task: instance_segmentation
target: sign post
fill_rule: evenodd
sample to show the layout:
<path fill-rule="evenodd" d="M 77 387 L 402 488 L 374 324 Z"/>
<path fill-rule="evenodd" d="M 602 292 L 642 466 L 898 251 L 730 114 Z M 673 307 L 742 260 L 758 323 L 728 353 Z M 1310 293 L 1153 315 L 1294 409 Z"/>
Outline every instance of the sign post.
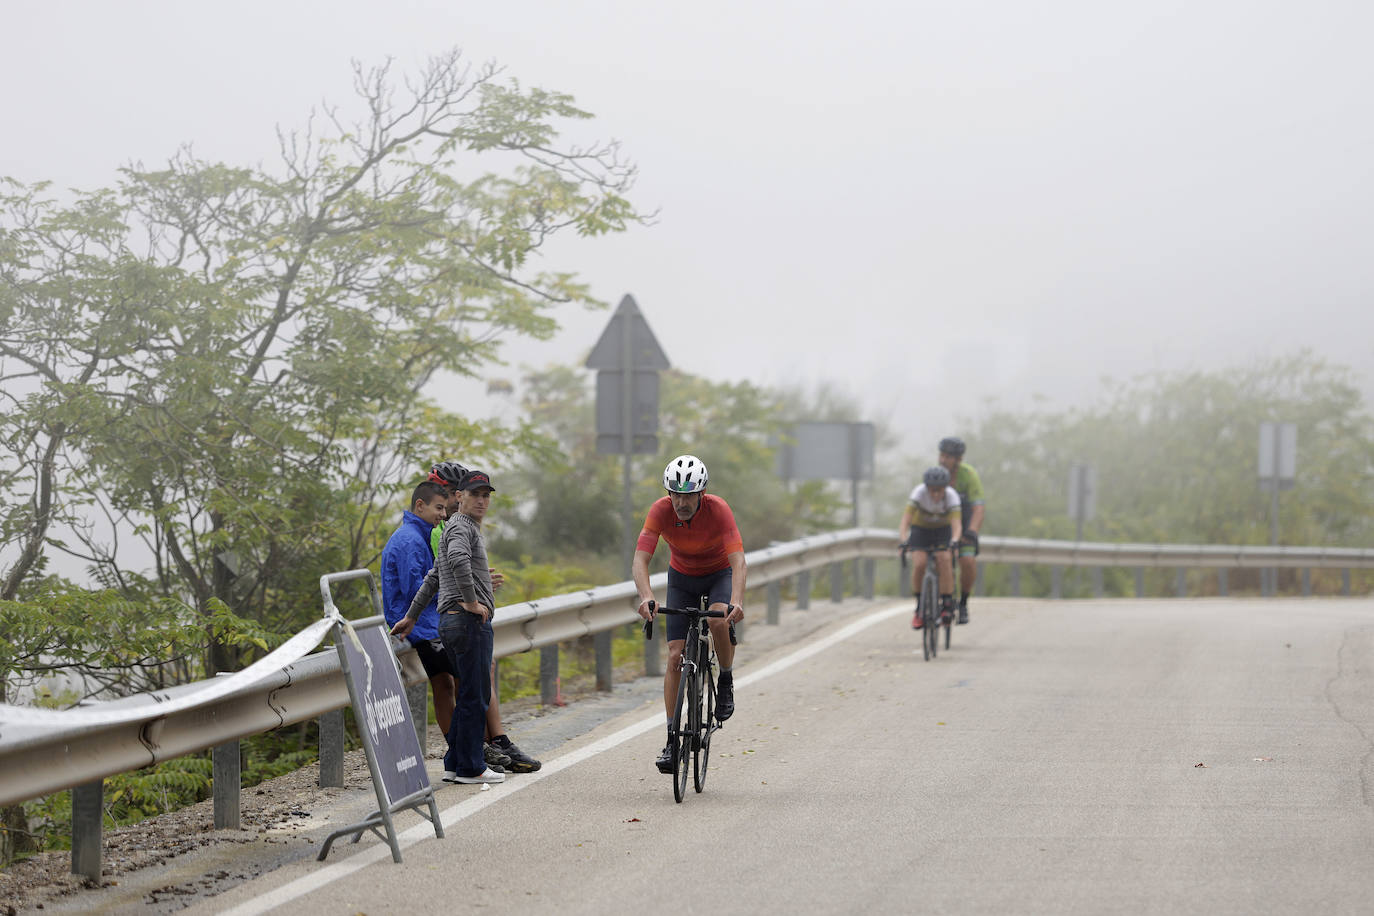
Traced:
<path fill-rule="evenodd" d="M 361 822 L 333 832 L 325 840 L 316 860 L 324 861 L 335 838 L 351 834 L 354 844 L 369 830 L 389 843 L 394 863 L 403 862 L 392 815 L 401 810 L 414 810 L 431 821 L 437 838 L 445 836 L 403 683 L 382 612 L 380 594 L 370 570 L 362 569 L 322 576 L 321 585 L 326 617 L 336 617 L 333 633 L 378 802 L 378 810 Z M 357 578 L 365 578 L 375 615 L 353 623 L 342 618 L 332 600 L 331 584 Z"/>
<path fill-rule="evenodd" d="M 1095 518 L 1097 483 L 1097 475 L 1094 467 L 1080 462 L 1071 464 L 1069 482 L 1068 515 L 1076 521 L 1076 540 L 1082 542 L 1084 522 Z"/>
<path fill-rule="evenodd" d="M 600 454 L 619 454 L 623 456 L 622 481 L 622 530 L 625 576 L 629 578 L 636 537 L 632 499 L 632 459 L 634 454 L 652 454 L 657 451 L 659 372 L 670 368 L 669 362 L 633 297 L 626 294 L 586 360 L 586 367 L 598 370 L 596 404 L 597 430 L 597 449 Z M 610 691 L 610 632 L 596 635 L 597 671 L 597 689 Z M 646 674 L 659 674 L 656 643 L 646 643 Z"/>
<path fill-rule="evenodd" d="M 1279 546 L 1279 490 L 1293 489 L 1295 482 L 1297 443 L 1297 429 L 1294 423 L 1261 422 L 1259 430 L 1258 471 L 1261 488 L 1271 492 L 1270 519 L 1270 546 Z M 1261 572 L 1264 579 L 1261 584 L 1262 595 L 1271 597 L 1277 594 L 1278 568 L 1266 568 Z"/>

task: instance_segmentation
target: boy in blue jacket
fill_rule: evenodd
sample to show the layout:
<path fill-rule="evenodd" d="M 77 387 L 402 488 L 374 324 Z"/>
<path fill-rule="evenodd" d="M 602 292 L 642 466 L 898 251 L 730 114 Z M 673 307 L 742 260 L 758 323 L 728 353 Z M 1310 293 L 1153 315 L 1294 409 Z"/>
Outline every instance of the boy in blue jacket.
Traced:
<path fill-rule="evenodd" d="M 433 564 L 434 556 L 430 546 L 431 531 L 446 519 L 449 495 L 443 485 L 425 480 L 413 490 L 410 510 L 404 511 L 402 522 L 384 547 L 381 563 L 381 590 L 386 623 L 393 626 L 402 619 Z M 431 684 L 436 721 L 442 732 L 448 733 L 456 697 L 455 674 L 449 657 L 439 640 L 437 602 L 430 600 L 407 637 L 414 647 Z"/>

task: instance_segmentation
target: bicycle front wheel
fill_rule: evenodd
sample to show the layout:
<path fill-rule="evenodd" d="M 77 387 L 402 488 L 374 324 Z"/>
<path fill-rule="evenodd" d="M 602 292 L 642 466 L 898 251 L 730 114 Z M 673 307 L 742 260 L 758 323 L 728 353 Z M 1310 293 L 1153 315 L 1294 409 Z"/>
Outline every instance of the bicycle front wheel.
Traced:
<path fill-rule="evenodd" d="M 682 666 L 675 707 L 675 727 L 673 739 L 673 789 L 675 802 L 681 803 L 685 795 L 687 774 L 691 752 L 692 738 L 690 700 L 693 676 L 691 665 L 685 661 L 690 657 L 684 652 L 684 662 Z"/>
<path fill-rule="evenodd" d="M 700 663 L 698 667 L 698 697 L 697 708 L 702 711 L 697 730 L 699 738 L 694 756 L 694 788 L 697 793 L 701 793 L 705 785 L 710 751 L 710 741 L 714 728 L 714 701 L 715 689 L 712 663 L 709 644 L 703 639 L 700 650 Z"/>

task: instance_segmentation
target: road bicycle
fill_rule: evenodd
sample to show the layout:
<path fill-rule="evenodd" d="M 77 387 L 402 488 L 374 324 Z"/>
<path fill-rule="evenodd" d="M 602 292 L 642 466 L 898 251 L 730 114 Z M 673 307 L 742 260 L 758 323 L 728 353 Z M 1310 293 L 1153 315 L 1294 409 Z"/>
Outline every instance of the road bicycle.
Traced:
<path fill-rule="evenodd" d="M 708 618 L 723 618 L 731 611 L 707 610 L 707 599 L 702 597 L 699 609 L 659 607 L 651 600 L 650 608 L 658 613 L 686 617 L 688 622 L 686 640 L 680 664 L 680 675 L 674 715 L 676 726 L 670 733 L 670 750 L 673 763 L 673 788 L 675 801 L 680 803 L 685 796 L 689 761 L 695 790 L 699 794 L 704 788 L 709 762 L 711 735 L 723 726 L 715 716 L 715 655 L 708 629 L 703 621 Z M 645 621 L 643 627 L 646 640 L 652 639 L 653 619 Z M 732 646 L 737 642 L 733 623 L 729 632 Z"/>
<path fill-rule="evenodd" d="M 918 595 L 918 612 L 921 616 L 924 658 L 930 660 L 938 655 L 939 629 L 943 625 L 946 651 L 950 648 L 953 614 L 942 615 L 939 608 L 939 583 L 935 555 L 948 548 L 949 544 L 939 544 L 918 548 L 908 541 L 901 544 L 901 563 L 904 581 L 908 560 L 908 553 L 914 550 L 922 550 L 926 555 L 925 569 Z"/>

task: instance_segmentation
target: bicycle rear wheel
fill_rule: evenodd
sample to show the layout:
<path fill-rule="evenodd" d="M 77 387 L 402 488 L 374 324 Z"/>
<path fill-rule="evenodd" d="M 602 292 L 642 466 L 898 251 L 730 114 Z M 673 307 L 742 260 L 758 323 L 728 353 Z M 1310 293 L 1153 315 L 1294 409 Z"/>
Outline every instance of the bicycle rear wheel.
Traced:
<path fill-rule="evenodd" d="M 938 587 L 935 579 L 928 571 L 926 576 L 923 580 L 922 591 L 923 633 L 925 643 L 925 660 L 930 660 L 936 657 L 938 650 L 939 611 L 938 606 Z"/>
<path fill-rule="evenodd" d="M 694 754 L 694 764 L 693 775 L 695 792 L 701 793 L 705 785 L 710 751 L 710 741 L 714 728 L 714 702 L 715 688 L 710 646 L 707 638 L 702 640 L 700 648 L 697 682 L 700 689 L 697 706 L 703 713 L 699 723 L 697 748 Z"/>

